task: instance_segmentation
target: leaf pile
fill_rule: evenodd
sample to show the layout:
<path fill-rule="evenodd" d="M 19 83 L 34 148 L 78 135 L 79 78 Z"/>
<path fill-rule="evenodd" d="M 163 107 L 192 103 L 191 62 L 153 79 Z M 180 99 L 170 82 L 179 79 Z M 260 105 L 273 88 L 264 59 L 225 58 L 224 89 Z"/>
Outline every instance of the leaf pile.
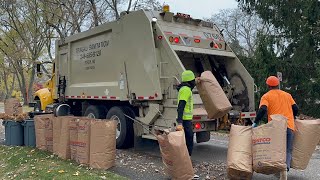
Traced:
<path fill-rule="evenodd" d="M 5 120 L 3 121 L 11 120 L 20 122 L 25 120 L 29 118 L 29 115 L 27 113 L 23 113 L 18 115 L 9 115 L 5 113 L 0 113 L 0 119 Z"/>

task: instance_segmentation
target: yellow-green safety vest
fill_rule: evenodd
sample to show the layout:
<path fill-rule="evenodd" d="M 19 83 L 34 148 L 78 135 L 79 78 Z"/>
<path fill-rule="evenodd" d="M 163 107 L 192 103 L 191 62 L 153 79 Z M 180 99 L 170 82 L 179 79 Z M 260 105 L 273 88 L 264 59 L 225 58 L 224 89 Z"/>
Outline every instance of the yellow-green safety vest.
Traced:
<path fill-rule="evenodd" d="M 187 86 L 183 86 L 179 91 L 178 98 L 178 103 L 181 99 L 182 100 L 186 101 L 186 105 L 184 109 L 183 116 L 183 120 L 192 120 L 193 118 L 193 97 L 191 88 Z"/>

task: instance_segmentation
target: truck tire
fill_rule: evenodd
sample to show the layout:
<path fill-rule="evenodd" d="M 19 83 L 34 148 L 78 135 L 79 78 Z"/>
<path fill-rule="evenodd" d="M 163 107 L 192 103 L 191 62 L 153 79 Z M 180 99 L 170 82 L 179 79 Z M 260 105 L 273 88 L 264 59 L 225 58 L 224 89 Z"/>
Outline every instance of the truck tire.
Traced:
<path fill-rule="evenodd" d="M 87 117 L 95 119 L 105 119 L 106 117 L 106 108 L 104 106 L 98 105 L 90 105 L 86 110 L 84 116 Z"/>
<path fill-rule="evenodd" d="M 202 132 L 197 132 L 196 135 L 196 139 L 197 143 L 208 142 L 210 139 L 210 131 L 206 131 Z"/>
<path fill-rule="evenodd" d="M 125 149 L 130 148 L 133 146 L 134 138 L 133 125 L 133 121 L 125 116 L 125 114 L 133 118 L 134 114 L 132 110 L 128 107 L 112 107 L 107 114 L 106 118 L 109 119 L 116 120 L 118 121 L 116 139 L 116 145 L 117 149 Z"/>

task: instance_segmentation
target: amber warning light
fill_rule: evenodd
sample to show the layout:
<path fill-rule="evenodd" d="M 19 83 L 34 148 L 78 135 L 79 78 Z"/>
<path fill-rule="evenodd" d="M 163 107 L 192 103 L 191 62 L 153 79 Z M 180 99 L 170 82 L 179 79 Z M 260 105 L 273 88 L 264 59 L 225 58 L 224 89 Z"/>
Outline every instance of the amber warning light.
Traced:
<path fill-rule="evenodd" d="M 163 6 L 163 12 L 170 12 L 170 6 L 166 4 Z"/>

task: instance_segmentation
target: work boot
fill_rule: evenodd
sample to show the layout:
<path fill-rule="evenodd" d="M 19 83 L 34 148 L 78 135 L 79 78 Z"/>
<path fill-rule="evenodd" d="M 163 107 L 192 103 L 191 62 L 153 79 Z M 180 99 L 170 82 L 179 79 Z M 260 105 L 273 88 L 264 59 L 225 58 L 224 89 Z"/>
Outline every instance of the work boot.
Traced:
<path fill-rule="evenodd" d="M 287 170 L 280 172 L 280 179 L 278 180 L 287 180 Z"/>
<path fill-rule="evenodd" d="M 195 174 L 193 178 L 193 180 L 198 180 L 199 178 L 199 176 Z"/>

